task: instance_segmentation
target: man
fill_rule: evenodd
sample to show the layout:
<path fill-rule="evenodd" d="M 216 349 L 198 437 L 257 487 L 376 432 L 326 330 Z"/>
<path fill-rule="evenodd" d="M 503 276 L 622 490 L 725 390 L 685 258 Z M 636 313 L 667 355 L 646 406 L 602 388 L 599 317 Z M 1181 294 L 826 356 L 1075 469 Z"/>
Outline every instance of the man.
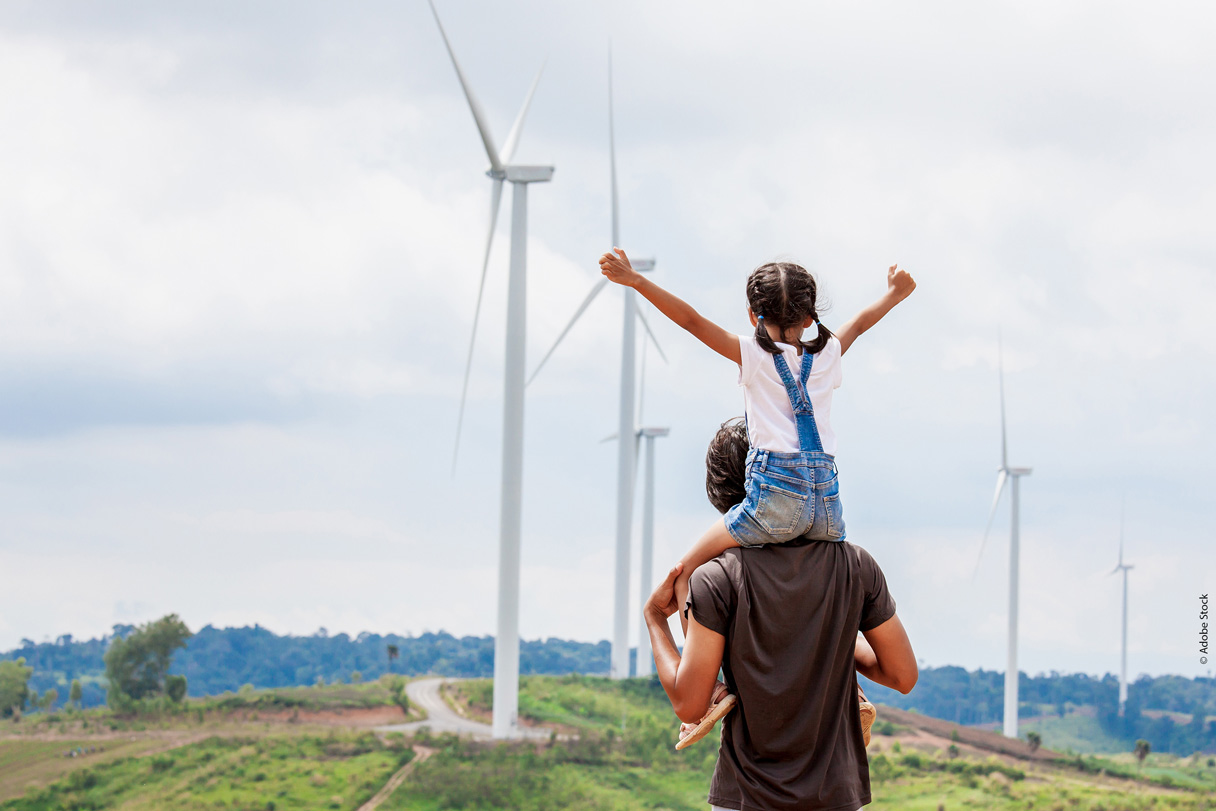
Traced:
<path fill-rule="evenodd" d="M 860 722 L 855 669 L 874 681 L 907 694 L 919 676 L 915 659 L 880 567 L 866 551 L 847 542 L 797 541 L 747 549 L 731 549 L 696 570 L 690 579 L 688 630 L 682 657 L 669 628 L 668 618 L 678 610 L 673 585 L 681 570 L 678 564 L 651 596 L 644 610 L 659 677 L 681 721 L 695 723 L 706 710 L 720 669 L 739 704 L 723 722 L 722 743 L 708 798 L 714 809 L 852 811 L 870 802 L 868 767 Z M 718 509 L 743 492 L 743 459 L 747 450 L 746 434 L 729 422 L 717 433 L 707 456 L 707 492 Z"/>

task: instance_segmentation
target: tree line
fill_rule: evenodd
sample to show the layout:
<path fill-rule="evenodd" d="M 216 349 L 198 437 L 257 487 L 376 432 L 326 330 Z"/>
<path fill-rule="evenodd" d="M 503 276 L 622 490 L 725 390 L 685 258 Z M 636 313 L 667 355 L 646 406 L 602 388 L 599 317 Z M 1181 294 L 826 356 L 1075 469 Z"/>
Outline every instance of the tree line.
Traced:
<path fill-rule="evenodd" d="M 176 615 L 169 615 L 161 619 L 130 630 L 127 634 L 111 638 L 103 655 L 104 675 L 107 703 L 118 712 L 132 713 L 158 705 L 183 703 L 187 685 L 185 676 L 169 673 L 172 657 L 177 650 L 184 647 L 192 633 Z M 18 717 L 27 710 L 53 711 L 59 698 L 59 690 L 56 686 L 47 687 L 40 696 L 37 685 L 30 685 L 37 670 L 22 655 L 7 661 L 0 661 L 0 717 Z M 79 709 L 83 707 L 84 691 L 81 678 L 72 678 L 67 695 L 67 709 Z M 49 677 L 56 679 L 58 675 L 52 672 Z"/>
<path fill-rule="evenodd" d="M 409 675 L 433 674 L 463 677 L 485 677 L 493 674 L 493 637 L 457 637 L 444 632 L 408 636 L 365 633 L 352 637 L 344 633 L 331 635 L 323 628 L 308 636 L 279 635 L 259 626 L 218 629 L 208 625 L 195 633 L 170 634 L 166 639 L 179 637 L 182 644 L 171 652 L 167 674 L 185 676 L 187 695 L 198 697 L 236 691 L 246 683 L 265 688 L 346 682 L 357 672 L 362 680 L 373 680 L 386 673 Z M 99 706 L 107 702 L 106 656 L 117 643 L 120 650 L 138 629 L 131 625 L 115 625 L 110 635 L 82 641 L 65 634 L 52 642 L 37 643 L 24 639 L 21 647 L 0 654 L 0 662 L 24 659 L 24 666 L 32 668 L 28 686 L 35 691 L 59 689 L 61 696 L 72 679 L 81 682 L 83 707 Z M 584 643 L 551 638 L 521 642 L 521 674 L 607 673 L 610 643 Z M 146 692 L 138 673 L 130 690 L 139 698 Z"/>

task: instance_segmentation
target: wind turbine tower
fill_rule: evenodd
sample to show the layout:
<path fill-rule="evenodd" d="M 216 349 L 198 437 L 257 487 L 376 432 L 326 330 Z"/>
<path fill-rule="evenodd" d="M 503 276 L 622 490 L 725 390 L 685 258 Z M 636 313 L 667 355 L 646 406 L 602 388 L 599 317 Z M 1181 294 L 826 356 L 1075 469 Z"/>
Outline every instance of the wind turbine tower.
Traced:
<path fill-rule="evenodd" d="M 654 496 L 655 475 L 654 468 L 654 442 L 657 437 L 668 436 L 670 429 L 665 427 L 644 427 L 638 432 L 640 437 L 645 440 L 645 467 L 642 521 L 642 541 L 640 567 L 641 603 L 643 607 L 650 596 L 650 589 L 653 585 Z M 654 672 L 652 651 L 650 646 L 649 631 L 643 615 L 640 624 L 636 663 L 636 675 L 640 677 L 649 675 Z"/>
<path fill-rule="evenodd" d="M 1119 563 L 1111 572 L 1111 575 L 1122 572 L 1122 634 L 1118 713 L 1120 717 L 1124 716 L 1128 690 L 1127 685 L 1127 642 L 1128 620 L 1128 573 L 1134 566 L 1124 563 L 1124 521 L 1123 510 L 1121 510 Z"/>
<path fill-rule="evenodd" d="M 1018 626 L 1019 560 L 1020 477 L 1031 475 L 1032 469 L 1027 467 L 1010 467 L 1008 463 L 1004 389 L 1003 384 L 1003 352 L 998 342 L 998 362 L 1000 394 L 1001 440 L 1001 465 L 998 469 L 996 490 L 980 550 L 981 557 L 1005 484 L 1010 483 L 1011 504 L 1007 662 L 1005 678 L 1003 717 L 1003 734 L 1007 737 L 1018 738 L 1018 677 L 1017 654 Z"/>
<path fill-rule="evenodd" d="M 519 661 L 519 615 L 521 516 L 525 377 L 527 194 L 528 184 L 549 181 L 554 173 L 553 166 L 526 166 L 512 164 L 524 121 L 540 76 L 539 72 L 500 152 L 496 148 L 484 115 L 455 56 L 432 0 L 428 1 L 472 113 L 490 163 L 487 174 L 492 180 L 490 221 L 459 410 L 453 464 L 454 471 L 487 268 L 504 181 L 513 184 L 512 213 L 505 352 L 499 566 L 493 693 L 493 734 L 496 739 L 517 736 Z"/>
<path fill-rule="evenodd" d="M 629 677 L 629 647 L 628 641 L 629 583 L 634 486 L 636 475 L 637 443 L 628 439 L 637 435 L 635 406 L 636 366 L 636 322 L 640 321 L 661 356 L 662 351 L 641 310 L 637 307 L 635 291 L 625 286 L 620 380 L 618 429 L 615 435 L 618 441 L 613 630 L 609 676 L 617 679 Z M 612 246 L 620 246 L 619 209 L 616 168 L 611 60 L 609 64 L 609 128 Z M 567 334 L 595 298 L 608 285 L 608 279 L 602 277 L 593 287 L 528 380 L 530 384 Z M 630 259 L 634 269 L 642 273 L 653 270 L 655 262 L 651 259 Z"/>

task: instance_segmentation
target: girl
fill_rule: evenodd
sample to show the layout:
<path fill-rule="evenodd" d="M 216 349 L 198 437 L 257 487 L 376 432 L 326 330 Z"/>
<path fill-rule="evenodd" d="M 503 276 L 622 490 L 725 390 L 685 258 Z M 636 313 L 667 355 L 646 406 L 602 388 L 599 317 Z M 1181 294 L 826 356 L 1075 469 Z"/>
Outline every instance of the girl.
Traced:
<path fill-rule="evenodd" d="M 633 270 L 624 251 L 616 247 L 599 259 L 603 274 L 613 282 L 634 288 L 671 320 L 740 367 L 739 383 L 743 390 L 749 447 L 744 501 L 730 508 L 682 558 L 683 570 L 676 584 L 677 605 L 686 606 L 688 579 L 695 569 L 730 548 L 777 543 L 798 539 L 841 541 L 845 536 L 835 461 L 836 441 L 829 422 L 832 393 L 841 383 L 840 358 L 853 342 L 916 288 L 911 275 L 893 265 L 889 268 L 887 293 L 845 325 L 837 338 L 818 318 L 816 280 L 800 265 L 783 262 L 763 264 L 747 280 L 748 316 L 756 332 L 752 335 L 733 335 L 696 312 L 691 306 Z M 702 736 L 733 707 L 734 698 L 717 689 L 714 702 L 694 733 L 684 739 L 689 743 Z M 802 341 L 805 330 L 813 330 L 814 340 Z M 681 610 L 681 624 L 687 629 L 687 614 Z"/>

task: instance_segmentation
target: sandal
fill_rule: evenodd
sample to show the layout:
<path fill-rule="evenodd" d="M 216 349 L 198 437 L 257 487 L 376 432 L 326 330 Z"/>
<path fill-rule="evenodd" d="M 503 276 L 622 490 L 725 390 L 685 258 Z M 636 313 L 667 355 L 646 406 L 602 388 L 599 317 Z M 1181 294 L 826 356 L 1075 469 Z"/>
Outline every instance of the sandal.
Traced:
<path fill-rule="evenodd" d="M 871 728 L 876 718 L 876 709 L 874 705 L 867 700 L 863 690 L 858 685 L 859 706 L 864 745 L 868 746 L 871 739 Z"/>
<path fill-rule="evenodd" d="M 676 750 L 681 750 L 704 738 L 712 729 L 716 723 L 733 709 L 737 701 L 736 696 L 728 693 L 720 701 L 711 705 L 703 717 L 687 734 L 682 736 L 675 746 Z"/>

